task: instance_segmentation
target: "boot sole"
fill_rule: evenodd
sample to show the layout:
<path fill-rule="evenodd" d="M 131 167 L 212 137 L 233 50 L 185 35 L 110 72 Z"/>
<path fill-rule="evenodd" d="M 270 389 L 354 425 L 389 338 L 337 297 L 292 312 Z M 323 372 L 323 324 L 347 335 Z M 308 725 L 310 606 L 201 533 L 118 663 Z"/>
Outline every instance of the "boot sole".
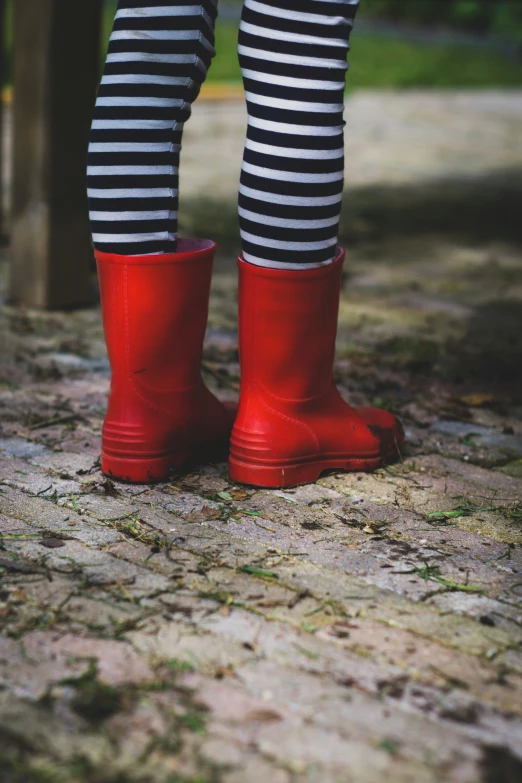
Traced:
<path fill-rule="evenodd" d="M 382 466 L 391 459 L 398 456 L 397 451 L 393 450 L 387 455 L 380 454 L 373 457 L 341 457 L 313 460 L 299 464 L 288 464 L 277 466 L 270 466 L 254 465 L 231 458 L 229 460 L 229 476 L 232 481 L 258 487 L 275 489 L 286 488 L 297 485 L 315 483 L 322 473 L 328 470 L 352 472 L 370 471 Z"/>
<path fill-rule="evenodd" d="M 219 444 L 214 446 L 210 446 L 197 452 L 175 452 L 161 457 L 141 459 L 122 457 L 107 454 L 102 451 L 101 458 L 101 470 L 104 475 L 122 482 L 137 484 L 149 484 L 158 483 L 168 480 L 173 474 L 187 471 L 199 465 L 217 462 L 225 462 L 228 457 L 228 445 Z"/>

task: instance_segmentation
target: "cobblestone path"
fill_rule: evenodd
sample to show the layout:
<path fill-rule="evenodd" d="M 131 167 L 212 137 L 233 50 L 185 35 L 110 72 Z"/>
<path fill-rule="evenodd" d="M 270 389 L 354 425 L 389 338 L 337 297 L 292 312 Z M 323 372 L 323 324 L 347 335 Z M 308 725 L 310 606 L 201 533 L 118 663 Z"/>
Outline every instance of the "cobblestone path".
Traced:
<path fill-rule="evenodd" d="M 336 376 L 342 392 L 350 401 L 388 406 L 402 415 L 409 441 L 401 462 L 370 474 L 328 474 L 313 485 L 285 491 L 259 491 L 230 483 L 224 464 L 206 466 L 157 486 L 129 486 L 105 480 L 98 468 L 99 440 L 109 378 L 98 309 L 66 314 L 3 309 L 3 380 L 0 393 L 0 782 L 5 783 L 420 783 L 514 783 L 522 780 L 522 236 L 517 209 L 522 189 L 522 96 L 518 94 L 356 94 L 350 105 L 346 211 L 342 235 L 351 252 L 342 297 Z M 204 367 L 205 377 L 223 399 L 237 399 L 239 371 L 236 346 L 234 253 L 237 249 L 233 199 L 244 116 L 239 104 L 198 106 L 186 144 L 184 228 L 220 238 Z"/>

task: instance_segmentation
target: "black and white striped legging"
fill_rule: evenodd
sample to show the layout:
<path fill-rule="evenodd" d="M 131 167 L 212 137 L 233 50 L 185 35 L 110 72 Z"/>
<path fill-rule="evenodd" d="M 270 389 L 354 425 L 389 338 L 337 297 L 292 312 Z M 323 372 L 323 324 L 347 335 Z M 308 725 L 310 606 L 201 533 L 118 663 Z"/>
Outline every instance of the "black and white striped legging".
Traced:
<path fill-rule="evenodd" d="M 239 55 L 248 106 L 248 127 L 239 194 L 239 210 L 243 255 L 250 263 L 280 268 L 311 267 L 330 262 L 334 258 L 342 196 L 344 167 L 343 104 L 348 43 L 359 0 L 244 0 L 239 37 Z M 120 0 L 96 104 L 89 149 L 88 184 L 90 214 L 94 245 L 99 250 L 125 255 L 140 255 L 176 251 L 179 162 L 183 128 L 214 55 L 214 28 L 217 0 L 124 0 Z"/>

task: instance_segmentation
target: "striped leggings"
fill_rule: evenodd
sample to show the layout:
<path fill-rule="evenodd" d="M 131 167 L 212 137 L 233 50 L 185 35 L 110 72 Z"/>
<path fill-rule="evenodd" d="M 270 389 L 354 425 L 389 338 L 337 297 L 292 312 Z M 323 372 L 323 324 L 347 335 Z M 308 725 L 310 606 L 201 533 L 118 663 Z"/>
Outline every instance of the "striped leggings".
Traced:
<path fill-rule="evenodd" d="M 248 126 L 239 191 L 239 217 L 244 260 L 254 264 L 278 268 L 310 268 L 331 262 L 334 258 L 342 196 L 344 167 L 343 102 L 350 35 L 359 0 L 244 0 L 239 36 L 239 54 L 248 110 Z M 88 194 L 93 241 L 96 249 L 123 255 L 168 254 L 176 251 L 179 164 L 183 129 L 214 55 L 214 28 L 218 0 L 120 0 L 94 114 L 88 160 Z"/>

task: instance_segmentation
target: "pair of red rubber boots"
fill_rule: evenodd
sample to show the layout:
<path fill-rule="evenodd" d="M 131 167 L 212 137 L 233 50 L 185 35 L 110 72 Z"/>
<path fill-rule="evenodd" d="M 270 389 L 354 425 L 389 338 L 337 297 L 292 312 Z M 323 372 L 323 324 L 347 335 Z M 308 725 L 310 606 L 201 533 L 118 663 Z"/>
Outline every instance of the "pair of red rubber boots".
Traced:
<path fill-rule="evenodd" d="M 221 403 L 204 384 L 200 370 L 215 246 L 210 240 L 180 239 L 176 254 L 129 257 L 96 252 L 104 327 L 112 373 L 111 393 L 102 436 L 102 471 L 113 478 L 139 483 L 157 482 L 188 466 L 226 458 L 230 446 L 229 467 L 231 480 L 262 487 L 284 487 L 315 481 L 325 469 L 364 470 L 376 468 L 397 453 L 403 441 L 402 427 L 394 416 L 377 408 L 351 408 L 341 397 L 332 379 L 341 277 L 344 252 L 340 248 L 333 264 L 309 270 L 277 270 L 255 266 L 239 260 L 239 340 L 241 367 L 241 389 L 239 409 Z"/>

